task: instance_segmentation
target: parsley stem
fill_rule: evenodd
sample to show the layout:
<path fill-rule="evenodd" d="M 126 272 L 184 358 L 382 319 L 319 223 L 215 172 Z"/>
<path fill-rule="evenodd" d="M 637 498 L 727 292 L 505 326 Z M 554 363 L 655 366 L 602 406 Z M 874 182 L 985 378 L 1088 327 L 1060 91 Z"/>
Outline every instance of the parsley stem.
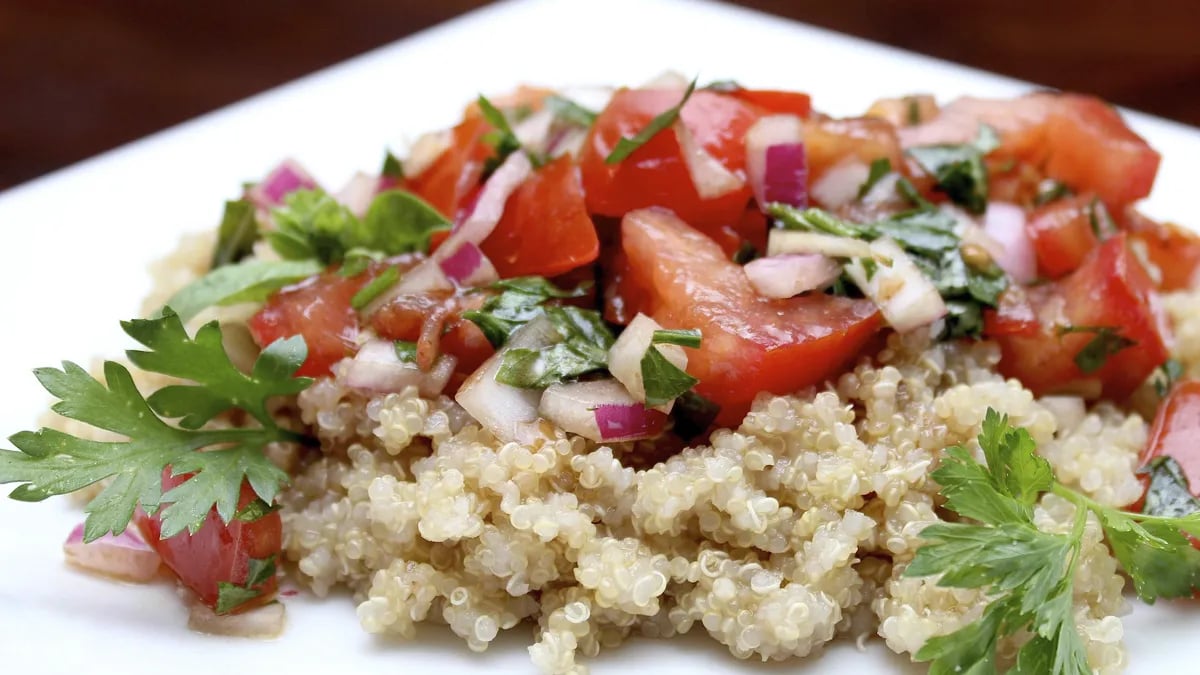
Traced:
<path fill-rule="evenodd" d="M 1080 504 L 1076 504 L 1076 512 L 1071 534 L 1072 542 L 1072 546 L 1071 561 L 1064 579 L 1069 580 L 1074 579 L 1080 557 L 1083 539 L 1085 532 L 1088 516 L 1090 509 Z M 1056 482 L 1055 487 L 1060 486 Z"/>
<path fill-rule="evenodd" d="M 1160 522 L 1175 525 L 1180 521 L 1178 517 L 1156 515 L 1123 510 L 1107 506 L 1092 499 L 1057 482 L 1052 487 L 1051 492 L 1072 502 L 1081 508 L 1096 512 L 1099 517 L 1108 512 L 1118 512 L 1122 516 L 1138 522 Z"/>

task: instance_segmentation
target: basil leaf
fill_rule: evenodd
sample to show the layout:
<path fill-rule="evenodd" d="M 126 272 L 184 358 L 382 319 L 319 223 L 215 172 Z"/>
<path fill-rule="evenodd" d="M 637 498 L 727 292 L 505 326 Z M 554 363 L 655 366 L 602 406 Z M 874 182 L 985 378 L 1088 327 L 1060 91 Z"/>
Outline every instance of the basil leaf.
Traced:
<path fill-rule="evenodd" d="M 1121 335 L 1118 327 L 1106 326 L 1064 326 L 1058 328 L 1057 334 L 1061 336 L 1073 333 L 1090 333 L 1095 336 L 1076 354 L 1074 361 L 1082 373 L 1090 374 L 1102 368 L 1106 362 L 1108 358 L 1127 348 L 1137 345 L 1136 341 Z"/>
<path fill-rule="evenodd" d="M 394 342 L 394 349 L 397 356 L 402 362 L 415 362 L 417 357 L 417 345 L 415 342 L 398 340 Z"/>
<path fill-rule="evenodd" d="M 266 235 L 267 240 L 280 256 L 289 260 L 316 259 L 325 265 L 340 262 L 346 250 L 351 247 L 346 241 L 357 227 L 358 219 L 344 206 L 320 189 L 294 191 L 285 196 L 283 204 L 271 212 L 277 228 Z"/>
<path fill-rule="evenodd" d="M 701 347 L 702 337 L 701 331 L 697 329 L 662 329 L 653 331 L 651 341 L 652 344 L 670 344 L 693 348 L 697 348 Z"/>
<path fill-rule="evenodd" d="M 646 126 L 632 138 L 622 137 L 604 161 L 608 164 L 615 164 L 622 161 L 656 135 L 672 125 L 679 116 L 682 108 L 690 98 L 696 88 L 696 81 L 694 78 L 685 91 L 679 103 L 653 118 Z"/>
<path fill-rule="evenodd" d="M 599 113 L 594 112 L 567 98 L 557 95 L 551 95 L 546 97 L 544 102 L 547 108 L 559 119 L 574 125 L 586 128 L 591 127 Z"/>
<path fill-rule="evenodd" d="M 258 226 L 254 206 L 247 200 L 226 201 L 221 223 L 219 227 L 217 243 L 213 253 L 210 268 L 214 269 L 237 262 L 251 254 L 258 237 Z"/>
<path fill-rule="evenodd" d="M 1193 495 L 1187 478 L 1176 460 L 1169 456 L 1160 456 L 1155 458 L 1146 466 L 1141 468 L 1137 473 L 1149 476 L 1149 483 L 1146 494 L 1142 513 L 1163 517 L 1177 518 L 1200 512 L 1200 500 Z"/>
<path fill-rule="evenodd" d="M 194 281 L 176 293 L 167 301 L 168 305 L 185 323 L 207 307 L 265 300 L 273 291 L 320 273 L 324 266 L 315 260 L 260 261 L 256 260 L 221 267 Z"/>
<path fill-rule="evenodd" d="M 388 255 L 416 252 L 428 252 L 432 235 L 437 232 L 450 231 L 452 223 L 433 207 L 415 194 L 401 190 L 388 190 L 378 194 L 374 199 L 355 238 L 347 242 L 347 249 L 362 248 L 378 251 Z"/>
<path fill-rule="evenodd" d="M 696 385 L 700 381 L 671 363 L 659 350 L 652 346 L 647 349 L 641 361 L 641 371 L 646 393 L 646 406 L 661 405 L 673 400 Z"/>
<path fill-rule="evenodd" d="M 359 311 L 398 282 L 401 277 L 399 267 L 391 266 L 356 292 L 351 299 L 351 307 Z"/>
<path fill-rule="evenodd" d="M 966 144 L 942 144 L 910 148 L 906 153 L 912 157 L 931 175 L 937 180 L 938 188 L 945 193 L 956 203 L 974 213 L 981 214 L 986 210 L 988 187 L 988 176 L 983 157 L 999 146 L 999 140 L 994 130 L 986 125 L 981 125 L 978 136 L 974 142 Z"/>
<path fill-rule="evenodd" d="M 885 157 L 873 160 L 870 165 L 868 176 L 857 192 L 857 199 L 861 200 L 880 180 L 891 172 L 891 163 L 889 159 Z"/>

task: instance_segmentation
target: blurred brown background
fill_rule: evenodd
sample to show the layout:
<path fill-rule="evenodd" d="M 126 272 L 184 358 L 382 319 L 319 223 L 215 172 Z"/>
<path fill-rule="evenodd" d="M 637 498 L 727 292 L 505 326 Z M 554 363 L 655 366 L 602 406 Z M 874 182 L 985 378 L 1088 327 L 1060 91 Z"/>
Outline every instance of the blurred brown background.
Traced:
<path fill-rule="evenodd" d="M 389 42 L 484 4 L 482 0 L 119 0 L 0 0 L 0 190 Z M 1200 126 L 1200 0 L 1042 0 L 1036 3 L 1025 0 L 742 0 L 738 4 L 1052 86 L 1096 93 L 1114 102 Z"/>

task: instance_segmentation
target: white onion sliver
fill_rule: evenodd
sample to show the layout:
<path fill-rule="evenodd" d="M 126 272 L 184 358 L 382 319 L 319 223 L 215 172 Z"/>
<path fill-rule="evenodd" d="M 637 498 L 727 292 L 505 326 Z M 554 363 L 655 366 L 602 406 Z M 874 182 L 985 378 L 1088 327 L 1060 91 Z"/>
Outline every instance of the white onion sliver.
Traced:
<path fill-rule="evenodd" d="M 1025 284 L 1032 282 L 1037 276 L 1037 262 L 1036 253 L 1026 228 L 1026 215 L 1024 209 L 1015 204 L 1003 202 L 989 202 L 984 217 L 983 229 L 986 234 L 997 243 L 996 251 L 990 251 L 996 263 L 1018 283 Z"/>
<path fill-rule="evenodd" d="M 773 145 L 799 143 L 803 142 L 803 122 L 799 117 L 792 115 L 771 115 L 760 118 L 747 130 L 744 140 L 746 155 L 746 173 L 758 204 L 762 208 L 766 207 L 765 181 L 767 168 L 766 161 L 767 149 Z"/>
<path fill-rule="evenodd" d="M 351 212 L 360 217 L 364 216 L 371 204 L 379 188 L 379 178 L 362 172 L 357 172 L 334 196 L 336 200 L 346 206 Z"/>
<path fill-rule="evenodd" d="M 641 369 L 641 361 L 650 347 L 654 331 L 659 330 L 662 326 L 646 315 L 639 313 L 625 328 L 610 349 L 608 359 L 610 373 L 623 385 L 633 399 L 640 402 L 645 402 L 645 389 Z M 664 344 L 654 346 L 669 362 L 683 370 L 687 369 L 688 357 L 682 346 Z M 670 412 L 673 401 L 657 408 L 665 412 Z"/>
<path fill-rule="evenodd" d="M 435 361 L 430 371 L 424 373 L 421 382 L 418 387 L 420 395 L 427 398 L 435 398 L 444 391 L 457 366 L 457 358 L 449 354 L 441 354 Z"/>
<path fill-rule="evenodd" d="M 564 155 L 579 156 L 589 133 L 586 129 L 576 127 L 568 130 L 556 137 L 550 145 L 548 152 L 549 157 L 556 158 Z"/>
<path fill-rule="evenodd" d="M 522 425 L 537 420 L 541 394 L 536 390 L 518 388 L 495 381 L 495 377 L 503 362 L 504 354 L 511 349 L 537 349 L 548 346 L 562 339 L 550 321 L 543 316 L 525 325 L 512 335 L 505 347 L 492 356 L 466 380 L 455 396 L 455 400 L 482 426 L 499 439 L 506 442 L 516 439 Z"/>
<path fill-rule="evenodd" d="M 887 323 L 898 332 L 906 332 L 932 323 L 946 315 L 947 308 L 938 290 L 897 243 L 888 237 L 882 237 L 869 244 L 877 265 L 873 274 L 868 275 L 861 259 L 855 259 L 845 265 L 845 271 L 868 298 L 875 302 Z"/>
<path fill-rule="evenodd" d="M 528 157 L 524 152 L 518 151 L 511 154 L 496 170 L 486 182 L 471 213 L 451 235 L 445 243 L 434 253 L 434 257 L 444 257 L 456 250 L 455 245 L 463 241 L 479 244 L 492 232 L 502 217 L 505 205 L 509 197 L 532 172 L 532 165 Z"/>
<path fill-rule="evenodd" d="M 555 114 L 550 108 L 545 108 L 526 117 L 514 126 L 512 130 L 522 147 L 534 153 L 543 154 L 549 149 L 550 133 L 556 118 Z"/>
<path fill-rule="evenodd" d="M 718 198 L 744 187 L 744 181 L 729 170 L 699 144 L 681 119 L 677 119 L 672 127 L 678 141 L 687 167 L 698 195 L 705 200 Z"/>
<path fill-rule="evenodd" d="M 869 176 L 869 166 L 855 159 L 846 159 L 827 170 L 821 176 L 812 186 L 811 195 L 815 203 L 829 209 L 836 209 L 854 200 L 857 196 L 858 191 Z"/>
<path fill-rule="evenodd" d="M 869 257 L 873 256 L 870 244 L 861 240 L 826 234 L 792 230 L 772 229 L 768 236 L 768 256 L 775 256 L 788 253 L 805 254 L 820 254 L 835 258 Z"/>
<path fill-rule="evenodd" d="M 394 342 L 375 338 L 364 344 L 351 361 L 345 375 L 347 385 L 355 389 L 378 393 L 399 392 L 409 386 L 417 387 L 421 384 L 424 374 L 414 362 L 402 361 L 396 352 Z"/>
<path fill-rule="evenodd" d="M 406 158 L 401 162 L 405 178 L 415 178 L 421 175 L 453 145 L 453 135 L 451 130 L 442 130 L 423 134 L 413 143 Z"/>
<path fill-rule="evenodd" d="M 567 432 L 576 434 L 597 442 L 608 442 L 652 437 L 661 432 L 666 416 L 660 411 L 646 408 L 641 402 L 635 401 L 620 382 L 611 379 L 550 385 L 542 394 L 539 410 L 542 416 Z"/>
<path fill-rule="evenodd" d="M 106 535 L 90 543 L 83 543 L 84 526 L 82 522 L 74 528 L 64 543 L 64 553 L 69 563 L 90 571 L 130 581 L 147 582 L 156 576 L 161 563 L 160 556 L 139 535 L 133 528 L 129 527 L 119 535 Z"/>
<path fill-rule="evenodd" d="M 272 639 L 282 634 L 285 623 L 285 608 L 282 603 L 275 602 L 240 613 L 220 615 L 202 603 L 193 603 L 189 609 L 188 625 L 189 629 L 206 634 L 257 639 Z"/>
<path fill-rule="evenodd" d="M 396 298 L 403 295 L 418 294 L 434 291 L 454 291 L 454 285 L 443 272 L 437 260 L 431 258 L 422 262 L 410 270 L 401 277 L 400 281 L 384 291 L 363 308 L 362 314 L 369 317 Z"/>
<path fill-rule="evenodd" d="M 826 287 L 834 281 L 841 273 L 841 265 L 826 256 L 818 254 L 785 254 L 783 255 L 761 258 L 748 262 L 743 268 L 752 285 L 761 296 L 769 298 L 790 298 L 805 292 Z"/>

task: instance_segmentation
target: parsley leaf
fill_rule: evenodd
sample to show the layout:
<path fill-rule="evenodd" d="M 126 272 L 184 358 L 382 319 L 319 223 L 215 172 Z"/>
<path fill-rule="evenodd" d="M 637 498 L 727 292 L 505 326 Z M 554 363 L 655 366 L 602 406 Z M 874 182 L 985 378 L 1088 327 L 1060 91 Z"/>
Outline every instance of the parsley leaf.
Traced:
<path fill-rule="evenodd" d="M 984 156 L 999 146 L 999 140 L 994 130 L 986 125 L 981 125 L 977 137 L 973 142 L 964 144 L 941 144 L 910 148 L 907 153 L 937 180 L 938 188 L 945 193 L 956 203 L 974 213 L 980 214 L 986 210 L 988 187 L 987 169 L 983 160 Z"/>
<path fill-rule="evenodd" d="M 298 393 L 312 380 L 292 377 L 308 353 L 301 337 L 278 341 L 265 348 L 248 376 L 239 371 L 224 352 L 218 323 L 208 323 L 190 339 L 177 315 L 167 309 L 161 318 L 124 322 L 125 331 L 150 351 L 130 351 L 127 356 L 138 368 L 190 380 L 196 384 L 167 386 L 144 399 L 127 369 L 117 362 L 105 362 L 103 383 L 72 362 L 64 362 L 62 369 L 44 368 L 34 371 L 41 385 L 60 400 L 51 408 L 60 415 L 128 437 L 125 441 L 92 441 L 47 428 L 34 432 L 20 432 L 9 438 L 19 452 L 0 450 L 0 483 L 19 483 L 10 496 L 18 500 L 39 501 L 53 495 L 69 493 L 108 478 L 114 478 L 86 508 L 85 541 L 92 541 L 106 534 L 124 532 L 138 505 L 153 514 L 162 503 L 163 538 L 168 538 L 186 529 L 195 533 L 215 505 L 224 522 L 234 518 L 243 480 L 247 480 L 259 498 L 270 504 L 287 476 L 266 458 L 261 450 L 267 443 L 303 440 L 301 436 L 277 426 L 266 408 L 267 399 Z M 231 407 L 241 409 L 260 423 L 259 428 L 199 429 L 206 422 Z M 162 472 L 169 465 L 175 474 L 195 474 L 163 495 Z M 167 424 L 162 418 L 180 418 L 178 427 Z"/>
<path fill-rule="evenodd" d="M 641 372 L 646 394 L 646 406 L 662 405 L 675 399 L 695 386 L 700 381 L 669 361 L 656 347 L 650 346 L 641 360 Z"/>
<path fill-rule="evenodd" d="M 693 79 L 685 91 L 679 103 L 656 116 L 639 132 L 631 138 L 622 137 L 604 161 L 608 164 L 615 164 L 622 161 L 656 135 L 671 126 L 679 116 L 683 107 L 690 98 L 696 87 L 696 79 Z"/>
<path fill-rule="evenodd" d="M 246 199 L 226 201 L 221 222 L 218 231 L 218 240 L 213 252 L 210 267 L 214 269 L 234 263 L 251 254 L 259 235 L 254 206 Z"/>
<path fill-rule="evenodd" d="M 552 298 L 562 298 L 581 297 L 587 288 L 583 285 L 572 290 L 560 289 L 541 277 L 520 277 L 498 281 L 490 287 L 503 292 L 488 299 L 481 309 L 463 312 L 462 316 L 478 326 L 494 347 L 498 348 L 504 345 L 515 330 L 543 314 L 543 303 Z"/>
<path fill-rule="evenodd" d="M 608 350 L 615 340 L 597 312 L 572 306 L 556 307 L 542 307 L 542 313 L 547 317 L 562 341 L 541 349 L 511 349 L 505 352 L 503 360 L 495 378 L 497 382 L 523 388 L 544 388 L 552 384 L 574 379 L 584 374 L 607 368 Z"/>
<path fill-rule="evenodd" d="M 218 583 L 218 597 L 215 609 L 216 614 L 226 614 L 262 596 L 264 591 L 261 587 L 272 579 L 276 574 L 275 555 L 262 559 L 256 559 L 252 558 L 248 560 L 247 578 L 244 584 L 240 585 L 224 581 Z"/>
<path fill-rule="evenodd" d="M 547 108 L 559 119 L 574 125 L 585 128 L 591 127 L 599 114 L 582 106 L 574 101 L 559 95 L 551 95 L 546 97 L 544 102 Z"/>
<path fill-rule="evenodd" d="M 416 342 L 399 340 L 394 342 L 394 349 L 398 358 L 403 362 L 415 363 L 417 359 L 417 346 Z"/>
<path fill-rule="evenodd" d="M 369 282 L 353 295 L 351 299 L 351 307 L 356 310 L 360 310 L 399 281 L 401 276 L 399 268 L 392 265 Z"/>
<path fill-rule="evenodd" d="M 1006 637 L 1024 632 L 1034 634 L 1017 654 L 1017 672 L 1090 674 L 1083 642 L 1074 625 L 1074 578 L 1089 514 L 1097 515 L 1112 551 L 1144 600 L 1151 602 L 1160 597 L 1183 597 L 1200 588 L 1200 554 L 1182 532 L 1200 531 L 1200 511 L 1179 517 L 1128 513 L 1101 504 L 1056 482 L 1049 464 L 1037 454 L 1033 440 L 1025 430 L 1011 427 L 1006 418 L 989 409 L 978 440 L 987 464 L 976 463 L 969 451 L 960 447 L 950 448 L 932 477 L 941 485 L 947 508 L 975 522 L 942 522 L 923 529 L 924 544 L 904 572 L 906 576 L 940 575 L 939 586 L 985 589 L 990 600 L 981 618 L 955 631 L 929 639 L 914 658 L 930 662 L 930 673 L 995 673 L 997 645 Z M 1053 493 L 1075 504 L 1076 515 L 1070 532 L 1059 534 L 1043 532 L 1034 525 L 1032 507 L 1044 493 Z"/>
<path fill-rule="evenodd" d="M 1120 335 L 1119 328 L 1110 326 L 1063 326 L 1058 328 L 1057 333 L 1060 337 L 1072 333 L 1091 333 L 1095 335 L 1075 356 L 1074 361 L 1082 373 L 1091 374 L 1102 368 L 1109 357 L 1138 344 L 1135 340 Z"/>
<path fill-rule="evenodd" d="M 323 265 L 314 259 L 301 260 L 252 260 L 217 268 L 179 290 L 166 303 L 184 321 L 189 321 L 207 307 L 265 300 L 272 292 L 317 274 L 323 270 Z"/>

